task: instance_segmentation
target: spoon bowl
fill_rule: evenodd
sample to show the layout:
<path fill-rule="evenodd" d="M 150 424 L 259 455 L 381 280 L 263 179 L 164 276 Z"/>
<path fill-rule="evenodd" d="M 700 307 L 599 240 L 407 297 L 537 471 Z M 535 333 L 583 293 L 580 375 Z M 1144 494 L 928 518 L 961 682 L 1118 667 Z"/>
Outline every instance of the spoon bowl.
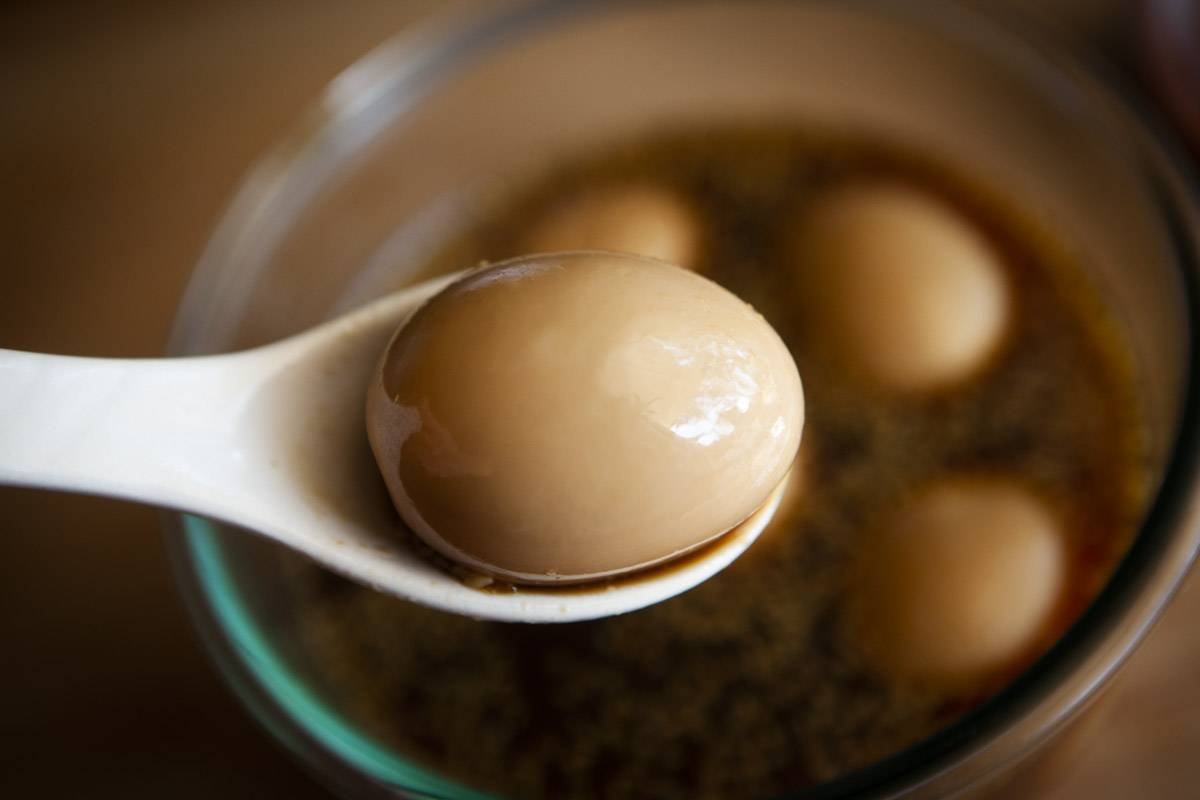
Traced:
<path fill-rule="evenodd" d="M 142 360 L 80 358 L 0 350 L 0 484 L 111 496 L 166 507 L 222 521 L 268 537 L 359 583 L 422 605 L 470 617 L 503 621 L 570 622 L 624 613 L 667 599 L 709 578 L 737 558 L 762 531 L 780 501 L 782 484 L 755 514 L 714 543 L 680 562 L 621 578 L 560 588 L 484 587 L 480 576 L 440 565 L 405 526 L 392 505 L 369 450 L 364 425 L 363 394 L 387 339 L 417 307 L 462 276 L 463 272 L 426 282 L 383 298 L 301 334 L 263 347 L 226 355 Z"/>

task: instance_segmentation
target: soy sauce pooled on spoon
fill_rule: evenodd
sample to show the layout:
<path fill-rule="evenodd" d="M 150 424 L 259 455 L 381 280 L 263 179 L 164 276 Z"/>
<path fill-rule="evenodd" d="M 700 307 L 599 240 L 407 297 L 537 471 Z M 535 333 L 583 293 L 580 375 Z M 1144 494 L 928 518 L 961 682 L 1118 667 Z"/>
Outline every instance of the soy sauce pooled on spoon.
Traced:
<path fill-rule="evenodd" d="M 470 274 L 417 311 L 400 329 L 387 348 L 367 392 L 367 429 L 372 448 L 396 508 L 411 528 L 435 550 L 470 569 L 514 583 L 555 584 L 601 579 L 662 563 L 715 540 L 757 511 L 785 477 L 798 449 L 805 410 L 800 379 L 788 349 L 771 327 L 745 302 L 701 276 L 654 259 L 592 251 L 521 257 Z"/>

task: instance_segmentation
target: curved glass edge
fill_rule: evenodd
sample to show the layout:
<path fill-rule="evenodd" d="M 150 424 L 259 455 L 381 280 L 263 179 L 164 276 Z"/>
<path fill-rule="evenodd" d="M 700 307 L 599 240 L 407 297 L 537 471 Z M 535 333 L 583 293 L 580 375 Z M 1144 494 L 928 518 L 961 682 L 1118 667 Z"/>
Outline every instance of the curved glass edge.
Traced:
<path fill-rule="evenodd" d="M 480 55 L 536 22 L 568 18 L 591 6 L 634 4 L 639 0 L 512 0 L 505 2 L 478 0 L 461 9 L 421 23 L 384 41 L 338 75 L 297 120 L 290 133 L 252 165 L 226 205 L 189 278 L 176 311 L 166 350 L 172 356 L 204 353 L 196 332 L 205 328 L 205 310 L 220 306 L 229 314 L 229 287 L 259 272 L 254 256 L 270 248 L 297 211 L 345 156 L 407 110 L 465 61 L 464 54 Z M 380 112 L 375 101 L 384 95 L 390 100 Z"/>
<path fill-rule="evenodd" d="M 795 800 L 819 800 L 897 797 L 911 793 L 901 788 L 918 777 L 917 789 L 941 780 L 977 745 L 979 736 L 998 731 L 1040 712 L 1051 714 L 1049 719 L 1038 723 L 1037 735 L 1027 739 L 999 765 L 953 787 L 954 795 L 985 783 L 995 773 L 1034 750 L 1082 713 L 1103 687 L 1113 680 L 1155 625 L 1200 556 L 1200 374 L 1195 361 L 1200 348 L 1200 184 L 1184 149 L 1158 116 L 1127 84 L 1076 43 L 1050 38 L 1023 20 L 990 18 L 972 13 L 975 23 L 989 22 L 1010 42 L 1016 30 L 1029 35 L 1022 42 L 1042 63 L 1051 64 L 1078 86 L 1084 84 L 1121 110 L 1122 138 L 1133 146 L 1128 155 L 1137 159 L 1161 213 L 1175 255 L 1189 329 L 1186 333 L 1190 367 L 1181 388 L 1180 419 L 1161 485 L 1152 499 L 1136 537 L 1109 580 L 1068 631 L 1030 668 L 977 709 L 927 739 L 878 763 L 791 796 Z M 1076 670 L 1084 679 L 1051 707 L 1049 692 L 1063 688 Z"/>
<path fill-rule="evenodd" d="M 1087 656 L 1079 654 L 1115 629 L 1110 616 L 1148 582 L 1157 564 L 1164 600 L 1175 593 L 1200 545 L 1195 535 L 1170 549 L 1167 531 L 1196 514 L 1194 494 L 1200 469 L 1200 377 L 1189 373 L 1180 431 L 1160 492 L 1138 537 L 1110 581 L 1077 622 L 1038 663 L 981 707 L 931 738 L 870 767 L 798 793 L 795 798 L 842 798 L 890 796 L 901 782 L 922 773 L 931 781 L 966 751 L 981 732 L 998 729 L 1027 714 L 1061 678 Z M 445 781 L 388 752 L 324 704 L 270 651 L 264 636 L 241 601 L 225 567 L 209 523 L 196 517 L 178 517 L 184 554 L 176 552 L 175 574 L 180 583 L 197 584 L 192 598 L 185 597 L 191 615 L 227 680 L 258 719 L 295 753 L 304 756 L 312 747 L 279 721 L 280 714 L 333 755 L 378 780 L 430 798 L 484 800 L 490 798 Z M 230 271 L 216 256 L 238 251 L 243 238 L 279 191 L 292 185 L 288 174 L 305 167 L 307 178 L 330 155 L 318 146 L 331 140 L 324 127 L 345 124 L 364 107 L 339 101 L 332 87 L 294 135 L 259 163 L 236 193 L 187 290 L 172 335 L 170 351 L 178 355 L 191 347 L 183 332 L 195 328 L 196 313 L 216 295 Z M 443 28 L 458 36 L 441 39 L 442 56 L 434 59 L 428 31 L 388 41 L 336 81 L 344 98 L 348 81 L 373 77 L 378 91 L 391 90 L 404 81 L 419 81 L 466 50 L 493 43 L 530 22 L 607 4 L 602 0 L 557 4 L 543 0 L 524 0 L 499 11 L 489 10 L 484 21 L 464 15 Z M 1140 615 L 1112 663 L 1059 709 L 1057 723 L 1065 722 L 1116 672 L 1162 611 L 1165 601 L 1148 608 L 1126 609 L 1125 617 Z M 1175 190 L 1176 200 L 1162 202 L 1180 254 L 1196 252 L 1194 227 L 1169 211 L 1182 198 L 1198 196 L 1178 150 L 1167 143 L 1165 158 L 1186 188 Z M 1200 319 L 1200 267 L 1193 257 L 1180 265 L 1190 320 Z M 986 17 L 938 2 L 935 8 L 960 16 L 959 23 L 989 21 Z M 887 4 L 863 0 L 856 5 L 899 13 Z M 1193 324 L 1190 343 L 1193 354 L 1200 352 L 1200 335 Z M 406 59 L 415 57 L 421 67 L 400 69 Z M 1145 134 L 1145 138 L 1163 147 L 1164 136 Z M 1058 47 L 1038 50 L 1040 62 Z M 1012 30 L 997 30 L 1010 42 L 1014 39 Z M 286 709 L 272 703 L 274 697 L 286 704 Z M 206 598 L 212 607 L 198 608 Z"/>
<path fill-rule="evenodd" d="M 185 571 L 208 607 L 202 610 L 188 607 L 194 619 L 202 615 L 201 635 L 216 657 L 218 668 L 258 720 L 291 749 L 299 753 L 311 749 L 292 732 L 299 729 L 313 739 L 321 748 L 379 782 L 431 800 L 496 800 L 447 780 L 408 760 L 398 757 L 320 699 L 272 648 L 268 632 L 255 620 L 227 568 L 212 521 L 189 515 L 176 516 L 182 549 L 173 553 L 173 566 L 177 573 Z M 280 714 L 287 720 L 280 725 Z"/>
<path fill-rule="evenodd" d="M 291 133 L 253 165 L 232 195 L 199 259 L 178 306 L 166 350 L 169 356 L 196 355 L 201 347 L 193 332 L 203 327 L 203 313 L 225 294 L 232 281 L 246 279 L 245 262 L 251 234 L 288 194 L 287 208 L 296 205 L 294 192 L 302 196 L 363 133 L 349 136 L 344 132 L 372 114 L 364 90 L 372 97 L 382 93 L 403 94 L 408 103 L 390 106 L 385 119 L 367 118 L 365 129 L 375 131 L 428 91 L 435 76 L 444 76 L 467 51 L 477 54 L 527 27 L 531 18 L 561 18 L 578 12 L 584 5 L 603 5 L 607 0 L 561 3 L 550 0 L 519 0 L 511 3 L 480 4 L 390 38 L 339 75 L 299 119 Z M 199 517 L 168 512 L 163 515 L 165 545 L 172 572 L 191 621 L 221 676 L 260 724 L 314 777 L 344 795 L 394 797 L 398 791 L 427 800 L 500 800 L 446 780 L 390 752 L 320 700 L 271 649 L 267 637 L 243 601 L 224 562 L 212 523 Z M 369 778 L 350 780 L 342 773 L 347 765 Z"/>

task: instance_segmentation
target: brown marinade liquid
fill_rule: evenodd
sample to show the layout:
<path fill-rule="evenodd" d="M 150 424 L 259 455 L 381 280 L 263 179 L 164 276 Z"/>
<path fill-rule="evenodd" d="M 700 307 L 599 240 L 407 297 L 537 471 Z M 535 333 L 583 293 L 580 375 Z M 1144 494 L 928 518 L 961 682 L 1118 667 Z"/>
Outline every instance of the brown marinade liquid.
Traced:
<path fill-rule="evenodd" d="M 834 778 L 912 745 L 977 706 L 1046 648 L 1090 601 L 1126 549 L 1141 511 L 1143 478 L 1140 406 L 1122 342 L 1072 259 L 1043 232 L 968 179 L 925 159 L 883 145 L 785 128 L 757 127 L 665 136 L 624 146 L 557 169 L 520 191 L 446 253 L 447 267 L 507 257 L 521 227 L 555 196 L 585 184 L 633 178 L 656 181 L 681 191 L 702 219 L 701 270 L 761 310 L 790 345 L 803 377 L 808 411 L 797 502 L 781 512 L 749 552 L 723 573 L 684 595 L 642 611 L 594 622 L 540 626 L 479 622 L 418 608 L 307 569 L 295 581 L 308 654 L 354 715 L 383 742 L 421 766 L 476 789 L 511 798 L 763 798 Z M 843 569 L 869 520 L 930 480 L 966 472 L 1015 476 L 1049 498 L 1066 523 L 1070 561 L 1066 597 L 1036 651 L 979 685 L 954 689 L 896 684 L 873 672 L 840 627 Z M 809 199 L 840 182 L 885 179 L 911 182 L 947 199 L 983 230 L 1008 269 L 1016 317 L 1008 338 L 983 371 L 963 385 L 929 395 L 897 396 L 865 389 L 841 374 L 789 300 L 788 233 Z"/>

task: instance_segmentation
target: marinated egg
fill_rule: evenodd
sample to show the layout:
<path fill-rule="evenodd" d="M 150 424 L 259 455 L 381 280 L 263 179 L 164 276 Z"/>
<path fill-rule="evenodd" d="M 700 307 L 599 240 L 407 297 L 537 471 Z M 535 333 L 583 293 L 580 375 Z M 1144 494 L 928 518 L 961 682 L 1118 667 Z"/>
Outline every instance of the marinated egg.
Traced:
<path fill-rule="evenodd" d="M 711 541 L 752 515 L 786 474 L 798 450 L 804 413 L 801 383 L 789 350 L 761 316 L 731 293 L 694 273 L 651 259 L 608 253 L 571 253 L 519 258 L 471 273 L 417 311 L 388 345 L 368 392 L 367 425 L 372 448 L 395 505 L 408 525 L 433 548 L 470 568 L 514 582 L 578 581 L 606 576 L 662 562 Z"/>
<path fill-rule="evenodd" d="M 801 218 L 795 240 L 795 254 L 805 308 L 847 366 L 890 388 L 905 390 L 937 389 L 958 382 L 979 369 L 996 349 L 1009 325 L 1010 295 L 1002 265 L 990 244 L 960 212 L 923 190 L 898 184 L 880 183 L 842 187 L 815 201 Z"/>
<path fill-rule="evenodd" d="M 1066 557 L 1063 534 L 1058 521 L 1044 501 L 1018 483 L 997 479 L 961 480 L 936 482 L 904 503 L 862 545 L 850 574 L 848 609 L 849 635 L 878 670 L 900 678 L 948 681 L 986 677 L 1024 657 L 1043 633 L 1064 586 Z"/>
<path fill-rule="evenodd" d="M 521 241 L 521 251 L 530 253 L 575 250 L 605 250 L 644 255 L 689 268 L 696 268 L 700 236 L 699 223 L 694 212 L 671 190 L 648 182 L 599 186 L 567 197 L 536 220 Z"/>

